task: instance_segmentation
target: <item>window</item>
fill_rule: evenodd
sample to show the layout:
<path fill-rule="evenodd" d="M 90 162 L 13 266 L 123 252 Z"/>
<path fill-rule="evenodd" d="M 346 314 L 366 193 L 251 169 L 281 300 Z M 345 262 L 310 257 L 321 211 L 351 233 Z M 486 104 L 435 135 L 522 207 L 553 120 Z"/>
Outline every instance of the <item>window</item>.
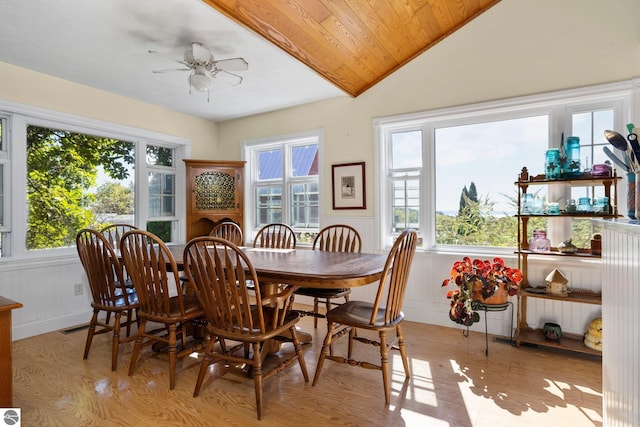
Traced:
<path fill-rule="evenodd" d="M 390 135 L 390 162 L 391 166 L 390 171 L 392 191 L 392 215 L 391 232 L 398 234 L 407 229 L 414 229 L 420 232 L 420 222 L 419 218 L 420 206 L 420 184 L 423 163 L 422 152 L 422 145 L 423 135 L 422 130 L 397 131 Z"/>
<path fill-rule="evenodd" d="M 549 144 L 548 138 L 549 118 L 546 114 L 463 125 L 434 127 L 434 138 L 436 166 L 435 245 L 461 245 L 515 247 L 517 234 L 508 230 L 516 230 L 513 216 L 516 212 L 517 193 L 513 183 L 522 166 L 528 165 L 533 172 L 537 169 L 537 164 L 529 165 L 526 159 L 540 157 L 541 161 Z"/>
<path fill-rule="evenodd" d="M 177 180 L 176 164 L 187 154 L 187 141 L 145 131 L 65 116 L 60 120 L 53 120 L 56 114 L 17 106 L 18 111 L 7 113 L 12 125 L 11 140 L 7 142 L 3 133 L 2 149 L 12 146 L 11 175 L 13 184 L 11 198 L 13 209 L 10 240 L 6 208 L 8 201 L 6 181 L 8 174 L 8 155 L 0 155 L 0 168 L 4 173 L 0 182 L 1 256 L 27 257 L 73 251 L 77 231 L 84 227 L 100 228 L 113 223 L 129 223 L 158 234 L 164 241 L 177 241 L 181 240 L 179 216 L 183 211 L 178 199 L 185 196 Z"/>
<path fill-rule="evenodd" d="M 243 143 L 245 159 L 247 159 L 247 166 L 249 187 L 247 198 L 248 214 L 254 233 L 268 223 L 281 222 L 290 225 L 296 232 L 298 243 L 312 243 L 319 226 L 319 180 L 318 161 L 320 141 L 320 132 L 313 132 L 307 134 L 247 142 Z"/>
<path fill-rule="evenodd" d="M 160 237 L 165 241 L 173 241 L 177 231 L 178 223 L 176 215 L 176 176 L 174 162 L 174 149 L 172 148 L 153 145 L 146 145 L 146 162 L 148 171 L 149 195 L 148 200 L 149 207 L 147 229 Z"/>
<path fill-rule="evenodd" d="M 514 215 L 517 210 L 517 190 L 514 183 L 523 166 L 533 175 L 544 173 L 544 156 L 548 148 L 559 148 L 568 135 L 580 137 L 581 167 L 588 169 L 595 163 L 604 163 L 606 158 L 602 148 L 608 144 L 604 136 L 604 129 L 619 129 L 624 127 L 623 119 L 628 113 L 632 86 L 626 83 L 548 94 L 375 120 L 377 166 L 382 170 L 384 179 L 379 180 L 378 212 L 380 216 L 382 247 L 389 246 L 400 232 L 407 228 L 417 229 L 423 240 L 423 247 L 444 249 L 464 246 L 485 247 L 506 251 L 516 246 L 517 224 Z M 585 247 L 592 232 L 591 221 L 549 221 L 537 218 L 538 226 L 547 229 L 553 242 L 557 243 L 572 237 Z M 599 188 L 565 189 L 558 185 L 561 190 L 540 188 L 535 195 L 546 202 L 558 200 L 562 208 L 566 200 L 579 197 L 578 192 L 586 193 L 590 197 L 598 197 Z"/>
<path fill-rule="evenodd" d="M 27 250 L 37 250 L 73 246 L 77 231 L 85 227 L 100 228 L 104 224 L 115 221 L 109 216 L 131 216 L 121 222 L 133 222 L 133 208 L 131 204 L 124 205 L 122 210 L 113 202 L 119 193 L 117 181 L 124 183 L 133 178 L 132 174 L 135 156 L 133 143 L 55 128 L 27 125 L 27 167 L 27 233 L 26 246 Z M 110 212 L 103 212 L 104 208 L 109 208 Z M 111 203 L 104 203 L 110 199 Z"/>

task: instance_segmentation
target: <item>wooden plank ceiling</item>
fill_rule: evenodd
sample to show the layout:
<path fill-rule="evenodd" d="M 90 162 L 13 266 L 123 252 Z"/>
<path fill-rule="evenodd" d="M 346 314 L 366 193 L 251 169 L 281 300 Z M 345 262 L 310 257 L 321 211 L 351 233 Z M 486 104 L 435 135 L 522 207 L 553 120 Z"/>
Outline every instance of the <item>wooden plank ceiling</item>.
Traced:
<path fill-rule="evenodd" d="M 488 9 L 501 0 L 203 0 L 207 4 L 268 40 L 302 62 L 332 83 L 354 97 L 362 93 L 408 62 Z"/>

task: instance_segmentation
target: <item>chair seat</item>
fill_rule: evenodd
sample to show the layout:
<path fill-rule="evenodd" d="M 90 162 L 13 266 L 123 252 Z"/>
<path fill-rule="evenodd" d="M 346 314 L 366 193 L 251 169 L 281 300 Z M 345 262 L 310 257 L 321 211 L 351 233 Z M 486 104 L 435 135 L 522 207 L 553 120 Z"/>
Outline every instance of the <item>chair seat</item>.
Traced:
<path fill-rule="evenodd" d="M 295 291 L 295 294 L 317 298 L 338 298 L 346 296 L 351 293 L 351 289 L 332 289 L 310 288 L 300 288 Z"/>
<path fill-rule="evenodd" d="M 115 299 L 108 300 L 106 299 L 100 302 L 92 302 L 91 306 L 103 310 L 115 310 L 120 309 L 127 310 L 133 308 L 137 308 L 139 301 L 135 289 L 131 288 L 126 288 L 126 298 L 122 287 L 117 287 L 114 291 Z"/>
<path fill-rule="evenodd" d="M 194 314 L 204 315 L 203 311 L 198 300 L 196 296 L 190 295 L 185 295 L 182 297 L 184 306 L 184 314 L 188 317 Z M 173 317 L 176 316 L 181 316 L 181 314 L 178 297 L 170 297 L 170 310 L 169 315 Z"/>
<path fill-rule="evenodd" d="M 132 292 L 127 292 L 126 299 L 125 296 L 119 296 L 116 300 L 114 306 L 117 307 L 124 307 L 132 305 L 136 305 L 139 303 L 137 294 L 136 295 L 135 291 Z"/>
<path fill-rule="evenodd" d="M 168 321 L 175 321 L 175 319 L 182 318 L 183 315 L 180 309 L 179 300 L 178 296 L 176 296 L 169 298 L 169 312 L 159 315 L 152 313 L 145 312 L 141 310 L 139 314 L 141 318 L 145 318 L 149 320 L 161 323 L 165 323 Z M 184 320 L 205 316 L 196 296 L 190 295 L 184 295 L 182 296 L 184 307 Z"/>
<path fill-rule="evenodd" d="M 401 312 L 399 316 L 391 322 L 385 322 L 385 307 L 378 308 L 374 323 L 370 323 L 371 317 L 373 310 L 373 304 L 362 301 L 349 301 L 329 311 L 327 315 L 329 322 L 334 322 L 345 325 L 348 325 L 360 328 L 378 330 L 376 329 L 393 328 L 404 319 L 404 314 Z"/>
<path fill-rule="evenodd" d="M 260 342 L 273 337 L 284 333 L 299 321 L 300 315 L 297 311 L 291 311 L 287 312 L 281 324 L 274 328 L 267 328 L 265 334 L 261 334 L 258 323 L 257 316 L 258 306 L 252 306 L 252 312 L 255 314 L 253 318 L 255 323 L 251 332 L 244 328 L 244 332 L 249 335 L 243 336 L 243 340 L 249 342 Z M 209 325 L 208 330 L 213 335 L 228 339 L 238 338 L 239 329 L 231 331 L 224 329 L 215 328 L 215 326 Z M 273 316 L 277 314 L 276 310 L 269 307 L 263 307 L 263 312 L 265 325 L 272 325 Z M 255 335 L 255 339 L 250 338 L 251 335 Z"/>

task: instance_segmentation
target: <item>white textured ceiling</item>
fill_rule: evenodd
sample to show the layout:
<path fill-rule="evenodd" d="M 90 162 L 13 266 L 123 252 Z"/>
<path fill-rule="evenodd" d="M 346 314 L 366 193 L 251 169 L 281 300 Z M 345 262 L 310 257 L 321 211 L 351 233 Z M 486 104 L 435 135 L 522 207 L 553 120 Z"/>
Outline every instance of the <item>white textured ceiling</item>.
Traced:
<path fill-rule="evenodd" d="M 314 72 L 279 49 L 197 0 L 0 0 L 0 61 L 19 66 L 187 114 L 218 121 L 284 108 L 333 97 L 346 95 Z M 237 87 L 221 75 L 212 82 L 209 103 L 206 92 L 189 91 L 188 72 L 153 74 L 153 70 L 182 67 L 168 58 L 180 60 L 193 41 L 201 42 L 211 47 L 216 59 L 243 57 L 249 64 L 249 70 L 240 73 L 245 80 Z M 168 57 L 149 54 L 148 50 L 160 51 Z"/>

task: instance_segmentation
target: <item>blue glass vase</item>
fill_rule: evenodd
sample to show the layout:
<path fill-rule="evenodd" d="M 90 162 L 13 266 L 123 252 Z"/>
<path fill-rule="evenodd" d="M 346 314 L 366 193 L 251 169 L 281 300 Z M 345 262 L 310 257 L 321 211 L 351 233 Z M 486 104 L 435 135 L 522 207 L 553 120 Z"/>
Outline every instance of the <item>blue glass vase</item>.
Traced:
<path fill-rule="evenodd" d="M 546 179 L 551 180 L 556 180 L 561 178 L 562 169 L 560 162 L 560 152 L 558 148 L 554 149 L 550 149 L 546 151 L 545 160 L 545 175 Z"/>
<path fill-rule="evenodd" d="M 563 170 L 564 176 L 568 178 L 575 177 L 579 176 L 581 171 L 580 166 L 580 144 L 579 137 L 572 136 L 567 138 L 564 149 L 565 151 L 565 157 L 563 166 Z"/>

